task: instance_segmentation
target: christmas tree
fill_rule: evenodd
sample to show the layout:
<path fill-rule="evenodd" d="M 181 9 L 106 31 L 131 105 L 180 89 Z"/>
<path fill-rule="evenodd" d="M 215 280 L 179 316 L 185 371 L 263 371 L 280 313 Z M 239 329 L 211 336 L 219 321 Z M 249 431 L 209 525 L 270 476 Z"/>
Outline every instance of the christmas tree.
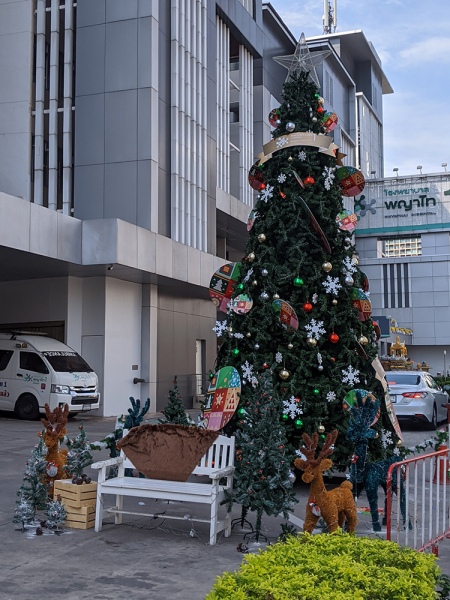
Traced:
<path fill-rule="evenodd" d="M 59 525 L 64 526 L 67 514 L 65 509 L 61 502 L 59 495 L 55 500 L 48 501 L 46 513 L 47 517 L 46 526 L 49 528 L 56 528 L 57 531 L 59 531 Z"/>
<path fill-rule="evenodd" d="M 43 436 L 39 436 L 39 441 L 32 450 L 31 457 L 27 462 L 22 485 L 17 493 L 21 499 L 20 503 L 27 502 L 31 505 L 34 513 L 37 510 L 44 510 L 47 504 L 48 496 L 50 489 L 50 485 L 46 480 L 48 464 L 46 459 L 47 449 L 44 441 Z"/>
<path fill-rule="evenodd" d="M 33 504 L 27 499 L 22 496 L 15 511 L 15 515 L 13 519 L 13 523 L 20 523 L 22 526 L 22 532 L 24 531 L 25 525 L 33 522 L 35 515 L 35 510 Z"/>
<path fill-rule="evenodd" d="M 71 475 L 75 478 L 81 478 L 85 468 L 93 463 L 93 459 L 91 451 L 91 447 L 88 439 L 87 439 L 83 424 L 83 421 L 79 426 L 80 432 L 76 438 L 70 439 L 67 442 L 68 450 L 66 462 L 63 468 L 67 475 Z"/>
<path fill-rule="evenodd" d="M 248 225 L 253 222 L 230 302 L 237 307 L 238 297 L 250 299 L 245 310 L 229 310 L 226 323 L 218 322 L 216 331 L 224 340 L 217 355 L 216 370 L 231 365 L 238 370 L 243 379 L 240 407 L 244 409 L 252 400 L 259 373 L 276 361 L 273 396 L 282 398 L 285 408 L 285 425 L 290 442 L 299 448 L 302 432 L 339 430 L 335 451 L 335 468 L 343 470 L 348 467 L 354 445 L 345 438 L 349 416 L 342 408 L 342 400 L 354 388 L 362 387 L 382 400 L 384 393 L 371 364 L 377 355 L 376 339 L 370 314 L 355 307 L 362 288 L 368 289 L 366 277 L 359 269 L 351 232 L 342 227 L 343 199 L 336 166 L 342 158 L 328 133 L 330 116 L 324 112 L 324 103 L 315 84 L 309 80 L 308 56 L 313 57 L 302 40 L 294 57 L 289 57 L 289 76 L 283 88 L 283 104 L 270 114 L 274 125 L 273 140 L 251 171 L 249 180 L 259 187 L 259 195 Z M 370 441 L 371 460 L 379 460 L 394 450 L 397 439 L 384 405 L 381 401 L 381 416 L 373 429 L 381 435 Z M 385 430 L 393 432 L 392 443 L 387 449 L 383 446 L 381 433 Z M 226 432 L 240 426 L 239 417 L 235 415 Z"/>
<path fill-rule="evenodd" d="M 168 402 L 162 412 L 165 418 L 158 421 L 161 423 L 166 423 L 189 426 L 193 424 L 192 420 L 186 414 L 184 405 L 182 401 L 177 382 L 177 376 L 174 376 L 173 389 L 168 392 Z"/>
<path fill-rule="evenodd" d="M 274 389 L 273 381 L 273 371 L 268 369 L 258 377 L 258 384 L 253 394 L 249 395 L 245 405 L 238 410 L 239 428 L 236 434 L 236 452 L 237 462 L 234 480 L 234 492 L 228 493 L 229 511 L 234 501 L 243 506 L 243 519 L 249 510 L 256 512 L 256 542 L 260 538 L 262 514 L 277 515 L 281 513 L 288 519 L 288 512 L 297 501 L 293 491 L 292 474 L 289 467 L 293 457 L 289 455 L 285 428 L 282 424 L 283 407 Z"/>

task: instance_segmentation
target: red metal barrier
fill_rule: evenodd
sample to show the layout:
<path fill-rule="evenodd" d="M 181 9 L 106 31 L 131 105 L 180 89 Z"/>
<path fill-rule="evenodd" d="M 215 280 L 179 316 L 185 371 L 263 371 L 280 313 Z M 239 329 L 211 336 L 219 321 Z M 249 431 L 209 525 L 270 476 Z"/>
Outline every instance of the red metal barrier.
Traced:
<path fill-rule="evenodd" d="M 429 548 L 437 555 L 438 551 L 438 542 L 444 538 L 450 536 L 450 494 L 447 494 L 446 475 L 435 477 L 436 473 L 444 473 L 448 468 L 449 448 L 444 448 L 432 453 L 404 460 L 394 464 L 389 468 L 387 476 L 387 507 L 386 511 L 387 531 L 387 539 L 392 540 L 393 511 L 392 484 L 393 471 L 397 470 L 396 510 L 395 539 L 398 543 L 411 546 L 419 551 Z M 406 516 L 403 521 L 402 512 Z"/>

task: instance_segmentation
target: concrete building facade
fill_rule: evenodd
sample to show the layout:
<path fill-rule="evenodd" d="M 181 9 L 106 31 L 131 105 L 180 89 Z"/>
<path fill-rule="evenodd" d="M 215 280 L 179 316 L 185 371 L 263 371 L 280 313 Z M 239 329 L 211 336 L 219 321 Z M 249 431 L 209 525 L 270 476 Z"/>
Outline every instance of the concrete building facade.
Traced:
<path fill-rule="evenodd" d="M 430 364 L 432 374 L 442 373 L 449 368 L 450 347 L 450 173 L 443 173 L 369 180 L 362 194 L 356 198 L 360 218 L 356 232 L 356 245 L 360 259 L 360 267 L 368 275 L 373 314 L 391 317 L 391 336 L 381 342 L 381 354 L 387 355 L 391 343 L 395 342 L 397 336 L 406 343 L 409 358 L 417 362 Z"/>
<path fill-rule="evenodd" d="M 207 289 L 212 273 L 227 261 L 241 260 L 246 241 L 246 219 L 255 199 L 246 177 L 255 157 L 270 138 L 269 111 L 279 104 L 286 71 L 271 58 L 293 53 L 296 41 L 271 5 L 255 0 L 70 0 L 16 0 L 0 4 L 0 82 L 0 123 L 0 330 L 23 329 L 46 332 L 79 351 L 100 377 L 103 415 L 117 415 L 126 409 L 128 396 L 151 399 L 151 411 L 163 408 L 175 374 L 187 406 L 201 390 L 216 356 L 215 309 Z M 373 113 L 373 99 L 362 83 L 367 68 L 386 93 L 384 76 L 365 38 L 360 43 L 372 53 L 363 65 L 357 66 L 358 45 L 330 36 L 311 40 L 311 50 L 330 44 L 334 52 L 319 71 L 328 108 L 338 112 L 341 125 L 335 136 L 349 157 L 345 164 L 357 164 L 362 151 L 358 148 L 358 94 L 363 94 Z M 369 156 L 382 156 L 382 136 L 378 147 L 368 144 Z"/>

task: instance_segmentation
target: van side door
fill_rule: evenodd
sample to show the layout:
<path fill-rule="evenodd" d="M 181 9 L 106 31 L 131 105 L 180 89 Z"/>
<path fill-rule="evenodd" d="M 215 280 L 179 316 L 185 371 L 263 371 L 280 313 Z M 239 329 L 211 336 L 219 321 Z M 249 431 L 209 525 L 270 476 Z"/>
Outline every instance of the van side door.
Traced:
<path fill-rule="evenodd" d="M 51 375 L 47 366 L 42 358 L 35 351 L 29 350 L 20 350 L 19 355 L 19 365 L 15 374 L 16 378 L 16 384 L 19 392 L 16 397 L 20 396 L 23 393 L 32 393 L 37 400 L 40 407 L 44 407 L 45 403 L 49 403 L 51 387 Z"/>
<path fill-rule="evenodd" d="M 0 410 L 14 410 L 14 407 L 16 398 L 14 397 L 13 390 L 11 385 L 12 381 L 12 371 L 14 364 L 13 356 L 14 354 L 14 350 L 0 350 Z"/>

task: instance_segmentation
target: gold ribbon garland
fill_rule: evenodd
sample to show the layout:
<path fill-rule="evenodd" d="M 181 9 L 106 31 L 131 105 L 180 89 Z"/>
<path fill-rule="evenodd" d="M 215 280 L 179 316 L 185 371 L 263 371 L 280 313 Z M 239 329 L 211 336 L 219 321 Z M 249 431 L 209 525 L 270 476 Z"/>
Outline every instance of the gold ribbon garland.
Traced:
<path fill-rule="evenodd" d="M 319 152 L 337 159 L 339 165 L 341 158 L 347 155 L 334 152 L 340 148 L 333 141 L 332 137 L 322 134 L 316 134 L 312 132 L 294 132 L 289 134 L 281 136 L 272 140 L 263 146 L 263 152 L 259 154 L 256 158 L 259 162 L 258 164 L 262 164 L 269 160 L 276 151 L 295 146 L 307 146 L 319 148 Z"/>

